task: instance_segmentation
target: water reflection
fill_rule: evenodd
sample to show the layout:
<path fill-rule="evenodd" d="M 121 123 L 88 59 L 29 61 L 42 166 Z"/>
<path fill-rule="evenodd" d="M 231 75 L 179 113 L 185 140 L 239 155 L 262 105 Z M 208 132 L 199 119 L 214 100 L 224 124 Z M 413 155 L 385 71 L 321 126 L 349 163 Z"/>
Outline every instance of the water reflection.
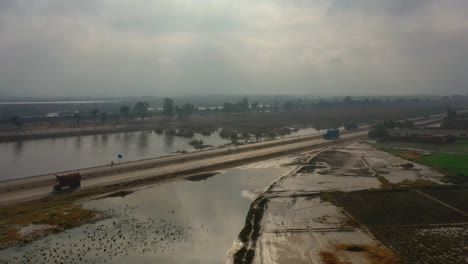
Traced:
<path fill-rule="evenodd" d="M 103 147 L 107 147 L 106 146 L 108 142 L 109 137 L 108 134 L 104 134 L 102 135 L 101 136 L 101 142 Z"/>
<path fill-rule="evenodd" d="M 149 146 L 149 139 L 148 132 L 144 131 L 141 131 L 138 137 L 138 149 L 139 153 L 141 156 L 145 156 L 146 152 L 147 153 L 146 149 L 147 150 Z"/>
<path fill-rule="evenodd" d="M 0 166 L 3 170 L 0 176 L 0 181 L 10 179 L 82 168 L 109 164 L 111 160 L 116 161 L 117 154 L 122 154 L 125 161 L 129 161 L 147 158 L 163 156 L 174 152 L 184 150 L 191 151 L 195 149 L 187 143 L 193 139 L 202 139 L 205 144 L 217 147 L 226 144 L 229 140 L 222 139 L 217 131 L 208 136 L 197 134 L 192 138 L 184 138 L 173 136 L 159 135 L 150 131 L 144 132 L 127 132 L 102 135 L 94 135 L 70 137 L 62 137 L 54 139 L 42 139 L 0 143 Z M 290 136 L 295 136 L 313 133 L 316 129 L 308 128 L 291 134 Z"/>
<path fill-rule="evenodd" d="M 287 172 L 288 168 L 251 168 L 249 169 L 233 169 L 219 175 L 200 181 L 186 181 L 164 184 L 141 190 L 124 197 L 110 198 L 89 202 L 84 205 L 104 211 L 114 216 L 109 219 L 70 230 L 64 233 L 46 238 L 23 247 L 17 247 L 0 251 L 0 263 L 15 263 L 14 257 L 18 257 L 18 263 L 25 260 L 26 255 L 35 263 L 51 263 L 55 260 L 71 259 L 77 263 L 100 263 L 104 262 L 127 263 L 224 263 L 229 250 L 244 224 L 246 214 L 252 200 L 243 195 L 246 191 L 253 193 L 265 188 L 273 181 Z M 42 253 L 46 253 L 47 261 L 44 257 Z M 56 252 L 57 245 L 60 250 Z"/>
<path fill-rule="evenodd" d="M 174 146 L 175 136 L 171 135 L 164 135 L 164 150 L 169 151 L 167 150 L 172 149 L 173 144 Z"/>
<path fill-rule="evenodd" d="M 116 161 L 117 154 L 123 154 L 125 161 L 129 161 L 147 158 L 163 156 L 176 151 L 184 149 L 189 151 L 194 150 L 188 143 L 188 139 L 179 137 L 168 137 L 164 135 L 159 135 L 150 131 L 143 132 L 130 132 L 70 137 L 63 137 L 51 139 L 42 139 L 0 143 L 0 167 L 3 169 L 0 175 L 0 181 L 8 179 L 19 178 L 36 175 L 102 165 L 109 164 L 111 160 Z M 215 146 L 224 145 L 227 141 L 221 138 L 215 133 L 209 137 L 202 137 L 205 143 Z M 201 135 L 196 134 L 194 138 L 202 138 Z"/>
<path fill-rule="evenodd" d="M 80 136 L 77 136 L 75 140 L 75 147 L 78 151 L 80 149 L 82 145 L 82 141 Z"/>
<path fill-rule="evenodd" d="M 21 156 L 23 147 L 23 141 L 20 140 L 20 141 L 15 142 L 14 145 L 14 155 L 17 156 Z"/>

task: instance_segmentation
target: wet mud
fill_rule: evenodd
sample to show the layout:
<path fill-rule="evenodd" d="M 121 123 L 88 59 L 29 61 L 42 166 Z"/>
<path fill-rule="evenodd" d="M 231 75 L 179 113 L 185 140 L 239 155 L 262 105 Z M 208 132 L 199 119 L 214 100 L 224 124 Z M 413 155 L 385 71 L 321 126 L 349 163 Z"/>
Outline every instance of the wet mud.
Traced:
<path fill-rule="evenodd" d="M 214 172 L 216 173 L 207 173 L 192 175 L 184 178 L 185 180 L 192 181 L 203 181 L 208 179 L 219 174 L 220 173 Z"/>
<path fill-rule="evenodd" d="M 100 263 L 112 262 L 114 258 L 119 258 L 123 256 L 138 254 L 142 254 L 149 251 L 169 251 L 174 250 L 172 245 L 176 243 L 187 242 L 190 238 L 190 226 L 186 225 L 181 225 L 172 220 L 164 218 L 157 219 L 149 218 L 138 219 L 133 217 L 136 208 L 126 206 L 117 210 L 109 210 L 103 213 L 113 218 L 101 221 L 91 228 L 91 223 L 80 228 L 67 231 L 58 235 L 44 238 L 37 243 L 9 249 L 13 256 L 0 259 L 0 264 L 15 263 Z"/>
<path fill-rule="evenodd" d="M 380 241 L 399 254 L 404 263 L 419 264 L 460 263 L 467 263 L 468 233 L 468 214 L 464 211 L 468 197 L 468 188 L 452 186 L 446 187 L 421 187 L 417 189 L 374 191 L 361 191 L 346 193 L 335 193 L 333 202 L 347 210 L 360 224 L 366 226 Z"/>

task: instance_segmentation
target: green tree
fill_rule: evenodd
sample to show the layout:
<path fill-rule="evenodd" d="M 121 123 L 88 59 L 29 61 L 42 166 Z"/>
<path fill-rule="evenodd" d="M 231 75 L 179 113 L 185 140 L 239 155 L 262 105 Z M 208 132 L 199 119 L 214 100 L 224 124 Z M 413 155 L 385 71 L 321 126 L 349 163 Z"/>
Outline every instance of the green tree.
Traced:
<path fill-rule="evenodd" d="M 259 108 L 259 103 L 260 102 L 256 101 L 255 102 L 251 104 L 251 109 L 253 112 L 257 112 Z"/>
<path fill-rule="evenodd" d="M 350 106 L 354 105 L 354 101 L 350 96 L 346 96 L 343 101 L 343 105 L 346 106 Z"/>
<path fill-rule="evenodd" d="M 196 109 L 195 106 L 189 103 L 187 103 L 183 105 L 182 109 L 185 117 L 187 117 L 195 113 Z"/>
<path fill-rule="evenodd" d="M 279 103 L 277 100 L 274 104 L 274 112 L 277 112 L 279 109 Z"/>
<path fill-rule="evenodd" d="M 184 114 L 183 109 L 178 105 L 176 105 L 174 109 L 175 113 L 178 118 L 183 118 Z"/>
<path fill-rule="evenodd" d="M 101 112 L 99 115 L 102 122 L 106 122 L 108 120 L 108 116 L 107 112 Z"/>
<path fill-rule="evenodd" d="M 147 114 L 149 105 L 147 102 L 140 101 L 136 103 L 133 110 L 140 118 L 145 118 Z"/>
<path fill-rule="evenodd" d="M 79 125 L 81 120 L 81 116 L 79 112 L 77 110 L 73 115 L 73 119 L 74 119 L 77 125 Z"/>
<path fill-rule="evenodd" d="M 378 139 L 382 140 L 388 137 L 389 133 L 386 127 L 383 123 L 378 123 L 372 127 L 371 128 L 368 134 L 369 137 L 374 139 Z"/>
<path fill-rule="evenodd" d="M 128 119 L 129 115 L 130 115 L 131 111 L 130 107 L 128 105 L 124 105 L 122 106 L 121 106 L 119 110 L 122 117 L 126 119 Z"/>
<path fill-rule="evenodd" d="M 233 107 L 231 103 L 227 102 L 225 102 L 222 109 L 224 113 L 228 113 L 233 112 Z"/>
<path fill-rule="evenodd" d="M 244 97 L 240 103 L 239 104 L 239 112 L 247 112 L 249 108 L 249 103 L 247 97 Z"/>
<path fill-rule="evenodd" d="M 97 108 L 93 108 L 95 109 L 90 110 L 90 114 L 93 119 L 93 122 L 96 123 L 97 117 L 99 113 L 99 110 Z"/>
<path fill-rule="evenodd" d="M 16 115 L 11 118 L 11 122 L 16 125 L 16 126 L 18 130 L 21 126 L 20 117 L 17 115 Z"/>
<path fill-rule="evenodd" d="M 451 119 L 452 118 L 456 118 L 457 114 L 455 110 L 451 109 L 450 106 L 447 106 L 447 118 Z"/>
<path fill-rule="evenodd" d="M 283 106 L 283 108 L 287 111 L 292 111 L 290 110 L 294 109 L 295 105 L 294 102 L 290 101 L 287 101 Z"/>
<path fill-rule="evenodd" d="M 164 98 L 163 103 L 163 115 L 167 117 L 172 117 L 174 113 L 174 103 L 173 99 L 169 98 Z"/>

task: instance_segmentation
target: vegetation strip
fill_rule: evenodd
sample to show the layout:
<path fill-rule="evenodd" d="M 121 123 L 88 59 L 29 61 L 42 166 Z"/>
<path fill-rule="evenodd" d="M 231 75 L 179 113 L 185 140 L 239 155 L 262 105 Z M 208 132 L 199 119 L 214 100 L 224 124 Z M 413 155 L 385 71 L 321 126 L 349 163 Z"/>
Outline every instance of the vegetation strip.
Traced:
<path fill-rule="evenodd" d="M 260 196 L 252 203 L 248 212 L 244 228 L 241 231 L 238 238 L 242 243 L 242 247 L 234 253 L 233 258 L 233 264 L 247 264 L 252 263 L 253 259 L 255 255 L 255 249 L 257 241 L 260 236 L 261 226 L 261 222 L 266 206 L 268 202 L 268 198 Z"/>

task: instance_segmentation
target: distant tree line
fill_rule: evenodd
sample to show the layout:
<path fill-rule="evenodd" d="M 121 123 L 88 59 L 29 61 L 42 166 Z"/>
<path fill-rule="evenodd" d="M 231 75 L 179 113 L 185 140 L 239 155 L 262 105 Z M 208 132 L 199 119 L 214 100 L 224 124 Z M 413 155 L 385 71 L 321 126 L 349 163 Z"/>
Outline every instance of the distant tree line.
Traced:
<path fill-rule="evenodd" d="M 370 138 L 382 140 L 386 139 L 389 135 L 389 130 L 399 128 L 413 128 L 414 126 L 414 122 L 409 120 L 402 121 L 386 120 L 381 121 L 383 122 L 379 122 L 372 126 L 368 134 Z"/>
<path fill-rule="evenodd" d="M 221 106 L 200 108 L 189 102 L 179 105 L 171 98 L 164 98 L 162 104 L 162 109 L 151 109 L 148 102 L 141 101 L 136 102 L 133 106 L 127 105 L 122 105 L 113 111 L 108 108 L 104 111 L 97 108 L 84 111 L 75 111 L 72 116 L 67 118 L 79 126 L 85 120 L 89 122 L 90 119 L 95 125 L 99 121 L 103 123 L 110 121 L 129 120 L 137 118 L 144 119 L 150 117 L 156 117 L 186 119 L 196 115 L 204 116 L 225 114 L 240 114 L 260 112 L 279 112 L 310 111 L 332 109 L 342 109 L 363 108 L 381 106 L 398 107 L 399 104 L 415 104 L 423 100 L 416 98 L 398 98 L 394 99 L 386 98 L 355 98 L 348 96 L 343 98 L 334 100 L 322 100 L 303 98 L 284 100 L 280 102 L 276 101 L 263 102 L 255 101 L 250 103 L 247 96 L 236 102 L 226 102 Z M 27 119 L 16 115 L 11 117 L 9 121 L 19 129 Z M 66 120 L 64 116 L 56 119 Z M 449 100 L 449 98 L 441 98 L 441 100 Z"/>

